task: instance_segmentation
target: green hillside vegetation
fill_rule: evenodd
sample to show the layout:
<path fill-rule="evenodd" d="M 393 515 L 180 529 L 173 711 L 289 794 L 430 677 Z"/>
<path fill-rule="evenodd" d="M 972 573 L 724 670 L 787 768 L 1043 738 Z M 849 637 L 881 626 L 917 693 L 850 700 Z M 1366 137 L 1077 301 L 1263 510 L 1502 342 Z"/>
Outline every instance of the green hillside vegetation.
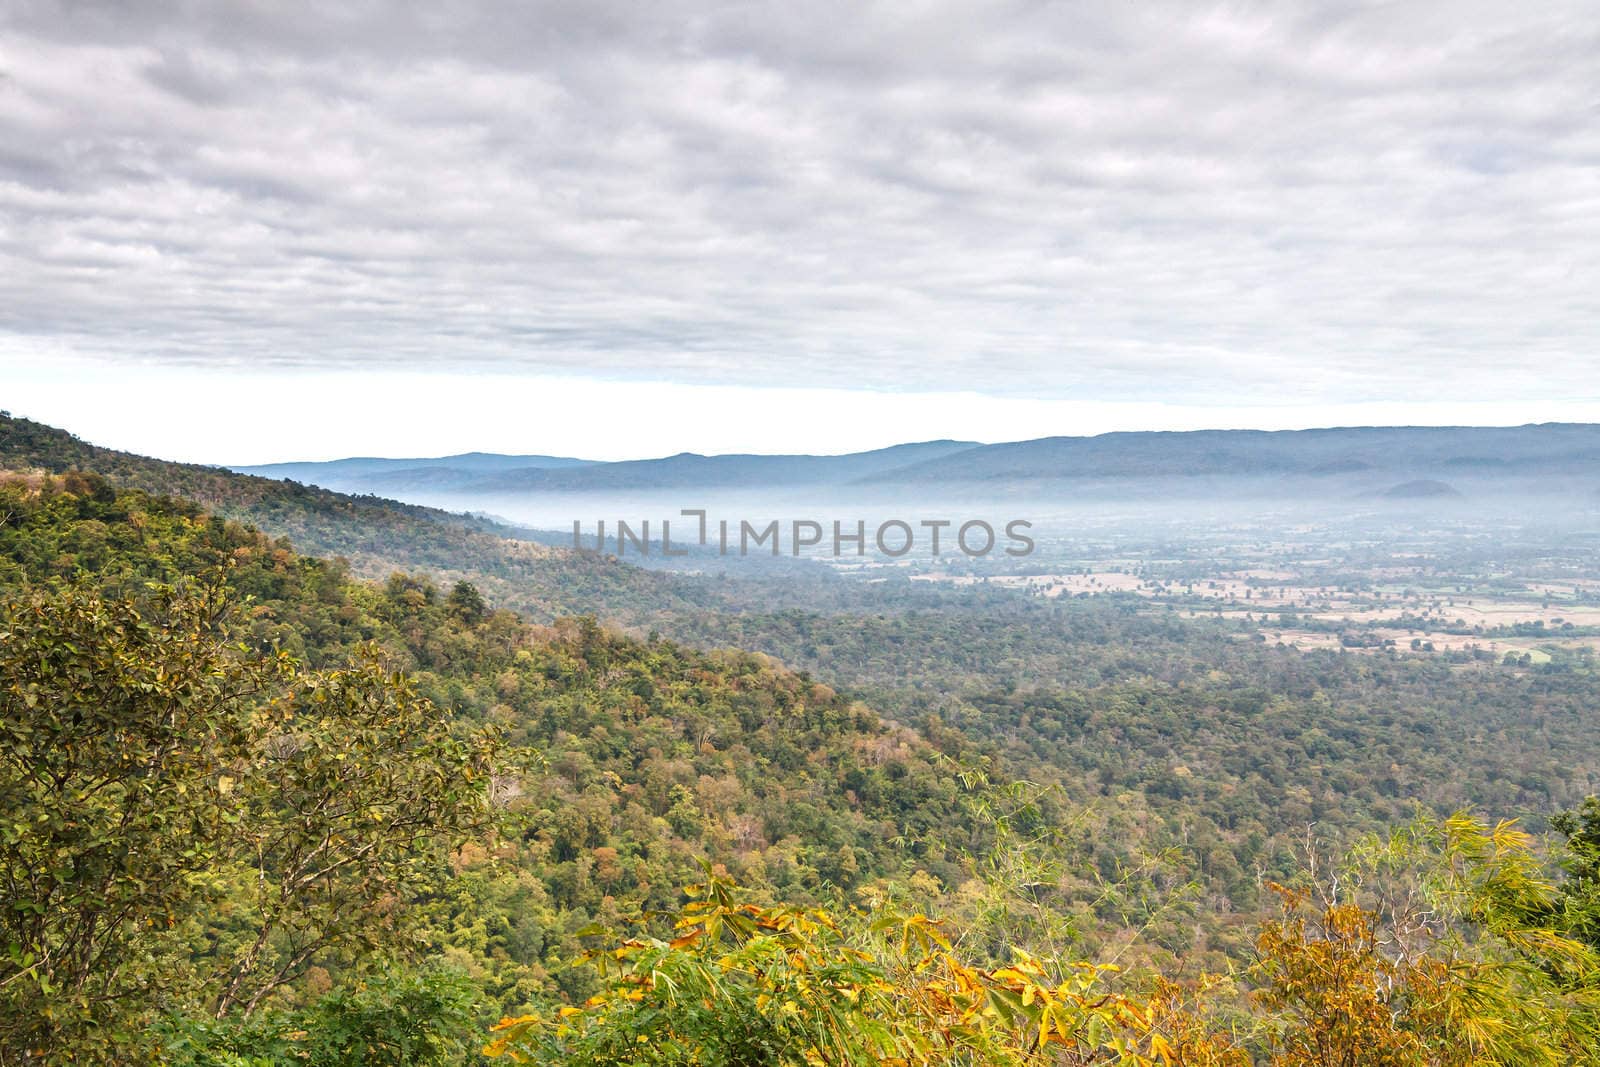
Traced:
<path fill-rule="evenodd" d="M 564 967 L 579 946 L 574 934 L 600 918 L 676 906 L 678 887 L 698 877 L 703 856 L 800 899 L 921 864 L 956 874 L 954 854 L 899 842 L 960 821 L 959 786 L 936 765 L 937 752 L 865 709 L 757 654 L 696 652 L 663 641 L 631 641 L 581 617 L 541 627 L 492 610 L 467 582 L 443 592 L 424 579 L 401 574 L 374 585 L 350 579 L 342 565 L 307 557 L 247 527 L 208 516 L 192 504 L 111 487 L 91 475 L 12 477 L 0 489 L 0 577 L 28 611 L 52 619 L 110 612 L 122 619 L 92 641 L 47 628 L 29 648 L 123 640 L 128 626 L 188 629 L 215 652 L 224 674 L 260 658 L 287 656 L 315 671 L 376 655 L 387 667 L 405 670 L 408 690 L 464 728 L 491 727 L 534 769 L 495 780 L 504 836 L 479 841 L 455 855 L 456 871 L 426 901 L 434 950 L 467 966 L 490 999 L 509 1007 L 586 989 L 586 971 Z M 186 605 L 184 596 L 150 605 L 150 583 L 182 586 L 221 573 L 234 607 L 224 616 Z M 85 668 L 92 673 L 127 670 L 115 647 Z"/>
<path fill-rule="evenodd" d="M 513 608 L 528 618 L 545 620 L 601 607 L 606 613 L 642 617 L 687 603 L 697 592 L 679 580 L 624 565 L 597 553 L 557 549 L 509 536 L 511 532 L 485 519 L 371 497 L 351 496 L 293 482 L 239 474 L 221 468 L 167 462 L 95 446 L 58 429 L 0 413 L 0 469 L 54 473 L 88 470 L 115 486 L 186 499 L 222 518 L 248 523 L 275 536 L 288 538 L 303 552 L 348 560 L 352 574 L 379 579 L 396 570 L 426 571 L 450 582 L 468 577 L 496 603 Z"/>
<path fill-rule="evenodd" d="M 1438 812 L 1471 807 L 1521 817 L 1537 828 L 1552 811 L 1578 804 L 1600 783 L 1600 748 L 1593 731 L 1595 674 L 1568 662 L 1522 671 L 1326 651 L 1304 653 L 1243 640 L 1226 623 L 1144 614 L 1112 602 L 976 601 L 929 611 L 909 601 L 896 607 L 892 583 L 873 586 L 880 610 L 702 614 L 674 630 L 675 635 L 759 649 L 837 684 L 942 747 L 989 759 L 1012 775 L 1056 787 L 1075 804 L 1093 804 L 1124 835 L 1135 835 L 1148 850 L 1177 848 L 1176 872 L 1227 899 L 1242 918 L 1267 903 L 1266 881 L 1290 877 L 1308 832 L 1336 843 L 1410 819 L 1419 804 Z M 1182 939 L 1187 954 L 1218 936 L 1226 953 L 1238 948 L 1212 923 L 1197 940 Z"/>
<path fill-rule="evenodd" d="M 1227 629 L 1080 605 L 1040 606 L 981 596 L 938 614 L 905 588 L 825 591 L 834 611 L 712 615 L 680 606 L 661 617 L 700 642 L 750 642 L 824 669 L 843 692 L 764 655 L 629 636 L 585 615 L 532 622 L 496 605 L 475 579 L 403 570 L 372 579 L 188 501 L 35 462 L 0 481 L 0 885 L 0 1062 L 465 1063 L 487 1042 L 495 1055 L 532 1063 L 1553 1063 L 1592 1062 L 1596 1033 L 1596 806 L 1579 804 L 1594 772 L 1588 677 L 1571 669 L 1457 672 L 1430 664 L 1288 653 L 1233 640 Z M 1416 803 L 1551 816 L 1567 854 L 1504 824 L 1412 813 Z"/>

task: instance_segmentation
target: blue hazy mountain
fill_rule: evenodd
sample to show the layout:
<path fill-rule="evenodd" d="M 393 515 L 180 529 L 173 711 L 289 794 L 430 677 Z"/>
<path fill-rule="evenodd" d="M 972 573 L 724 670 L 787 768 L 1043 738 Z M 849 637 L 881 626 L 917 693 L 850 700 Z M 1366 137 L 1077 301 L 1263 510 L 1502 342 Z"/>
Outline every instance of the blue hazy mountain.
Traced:
<path fill-rule="evenodd" d="M 1133 494 L 1261 488 L 1331 496 L 1378 494 L 1393 498 L 1448 497 L 1488 492 L 1587 490 L 1600 480 L 1600 424 L 1541 424 L 1515 427 L 1357 427 L 1286 431 L 1226 430 L 1109 433 L 1096 436 L 1064 436 L 989 445 L 950 440 L 928 441 L 845 455 L 704 455 L 688 453 L 653 459 L 600 463 L 569 458 L 476 453 L 428 460 L 366 458 L 234 468 L 243 472 L 297 480 L 343 491 L 399 496 L 414 493 L 510 498 L 540 494 L 849 486 L 866 491 L 924 492 L 939 486 L 959 491 L 1016 493 L 1078 485 Z M 1437 483 L 1447 491 L 1426 493 L 1412 483 Z"/>
<path fill-rule="evenodd" d="M 505 471 L 480 480 L 470 488 L 481 492 L 635 490 L 675 488 L 763 488 L 767 487 L 847 484 L 974 449 L 975 443 L 943 440 L 899 445 L 865 452 L 837 455 L 761 455 L 749 454 L 707 455 L 684 453 L 658 459 L 605 463 L 577 469 L 534 469 Z"/>
<path fill-rule="evenodd" d="M 349 492 L 396 493 L 416 491 L 474 494 L 511 494 L 543 491 L 576 492 L 686 488 L 733 488 L 846 484 L 976 447 L 973 442 L 931 441 L 843 455 L 705 455 L 686 453 L 655 459 L 600 463 L 550 457 L 505 456 L 479 453 L 436 460 L 345 459 L 323 463 L 291 463 L 232 468 L 238 471 L 306 482 Z"/>
<path fill-rule="evenodd" d="M 1021 486 L 1078 480 L 1135 483 L 1149 481 L 1246 479 L 1383 488 L 1419 480 L 1435 480 L 1457 487 L 1470 483 L 1489 483 L 1510 490 L 1527 483 L 1550 484 L 1564 479 L 1600 477 L 1600 424 L 1541 424 L 1516 427 L 1362 427 L 1285 431 L 1226 430 L 1179 432 L 1121 432 L 1089 437 L 1055 437 L 979 447 L 870 476 L 872 482 L 888 486 Z"/>
<path fill-rule="evenodd" d="M 588 466 L 592 461 L 566 457 L 469 452 L 457 455 L 429 458 L 400 458 L 356 457 L 326 461 L 285 462 L 272 464 L 229 467 L 233 471 L 275 479 L 286 479 L 344 492 L 373 493 L 386 488 L 450 488 L 506 471 L 525 469 L 559 469 Z"/>

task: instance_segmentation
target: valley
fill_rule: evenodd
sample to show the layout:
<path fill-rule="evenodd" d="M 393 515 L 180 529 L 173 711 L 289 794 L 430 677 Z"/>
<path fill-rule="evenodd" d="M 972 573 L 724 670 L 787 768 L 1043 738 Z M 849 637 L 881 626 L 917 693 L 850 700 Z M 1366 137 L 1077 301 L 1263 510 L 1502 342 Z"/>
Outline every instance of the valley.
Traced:
<path fill-rule="evenodd" d="M 496 745 L 492 831 L 465 820 L 448 862 L 436 853 L 411 913 L 423 955 L 468 976 L 482 1015 L 570 1009 L 606 987 L 584 954 L 601 932 L 657 923 L 706 870 L 766 902 L 843 910 L 887 893 L 962 930 L 964 963 L 996 976 L 1016 949 L 1119 962 L 1129 995 L 1162 975 L 1182 980 L 1256 966 L 1281 884 L 1306 884 L 1308 862 L 1455 812 L 1485 813 L 1547 836 L 1600 789 L 1600 746 L 1592 729 L 1600 603 L 1591 508 L 1527 518 L 1502 509 L 1407 505 L 1266 506 L 1248 503 L 1037 504 L 1029 555 L 692 556 L 649 568 L 485 517 L 101 450 L 39 423 L 4 419 L 0 441 L 0 577 L 15 619 L 91 617 L 108 609 L 83 597 L 129 598 L 120 612 L 152 611 L 146 590 L 220 583 L 232 607 L 218 621 L 241 658 L 285 656 L 314 673 L 377 655 L 432 709 L 461 744 Z M 187 952 L 198 974 L 234 966 L 250 921 L 222 886 L 162 950 Z M 318 1000 L 286 942 L 268 938 L 288 970 L 262 993 L 284 1026 L 307 1026 Z M 927 514 L 1007 514 L 970 498 L 927 503 Z M 364 972 L 331 941 L 318 968 L 352 979 Z M 218 854 L 246 863 L 237 841 L 219 832 Z M 198 978 L 193 1011 L 222 994 Z"/>

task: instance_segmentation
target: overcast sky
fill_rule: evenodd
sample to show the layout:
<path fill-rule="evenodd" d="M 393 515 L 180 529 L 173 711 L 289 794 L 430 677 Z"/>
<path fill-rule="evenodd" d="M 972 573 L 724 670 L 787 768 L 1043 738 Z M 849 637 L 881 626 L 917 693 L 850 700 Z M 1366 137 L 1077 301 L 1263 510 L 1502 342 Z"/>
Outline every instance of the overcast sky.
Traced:
<path fill-rule="evenodd" d="M 695 450 L 840 450 L 917 437 L 1018 437 L 1155 426 L 1600 419 L 1600 5 L 1583 3 L 1207 4 L 1063 3 L 448 3 L 0 3 L 0 407 L 62 423 L 88 438 L 184 458 L 244 461 L 386 451 L 519 450 L 609 456 Z"/>

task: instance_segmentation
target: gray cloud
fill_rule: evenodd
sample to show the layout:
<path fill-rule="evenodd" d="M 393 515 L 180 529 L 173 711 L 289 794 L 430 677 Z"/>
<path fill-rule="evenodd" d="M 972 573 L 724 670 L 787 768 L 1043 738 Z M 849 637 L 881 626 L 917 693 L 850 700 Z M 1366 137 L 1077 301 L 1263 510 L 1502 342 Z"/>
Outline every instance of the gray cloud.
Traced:
<path fill-rule="evenodd" d="M 1600 397 L 1600 17 L 1592 3 L 1498 4 L 639 4 L 581 1 L 539 4 L 8 4 L 0 26 L 0 332 L 73 350 L 168 362 L 379 367 L 447 363 L 743 384 L 852 384 L 884 389 L 975 389 L 998 394 L 1190 401 Z"/>

